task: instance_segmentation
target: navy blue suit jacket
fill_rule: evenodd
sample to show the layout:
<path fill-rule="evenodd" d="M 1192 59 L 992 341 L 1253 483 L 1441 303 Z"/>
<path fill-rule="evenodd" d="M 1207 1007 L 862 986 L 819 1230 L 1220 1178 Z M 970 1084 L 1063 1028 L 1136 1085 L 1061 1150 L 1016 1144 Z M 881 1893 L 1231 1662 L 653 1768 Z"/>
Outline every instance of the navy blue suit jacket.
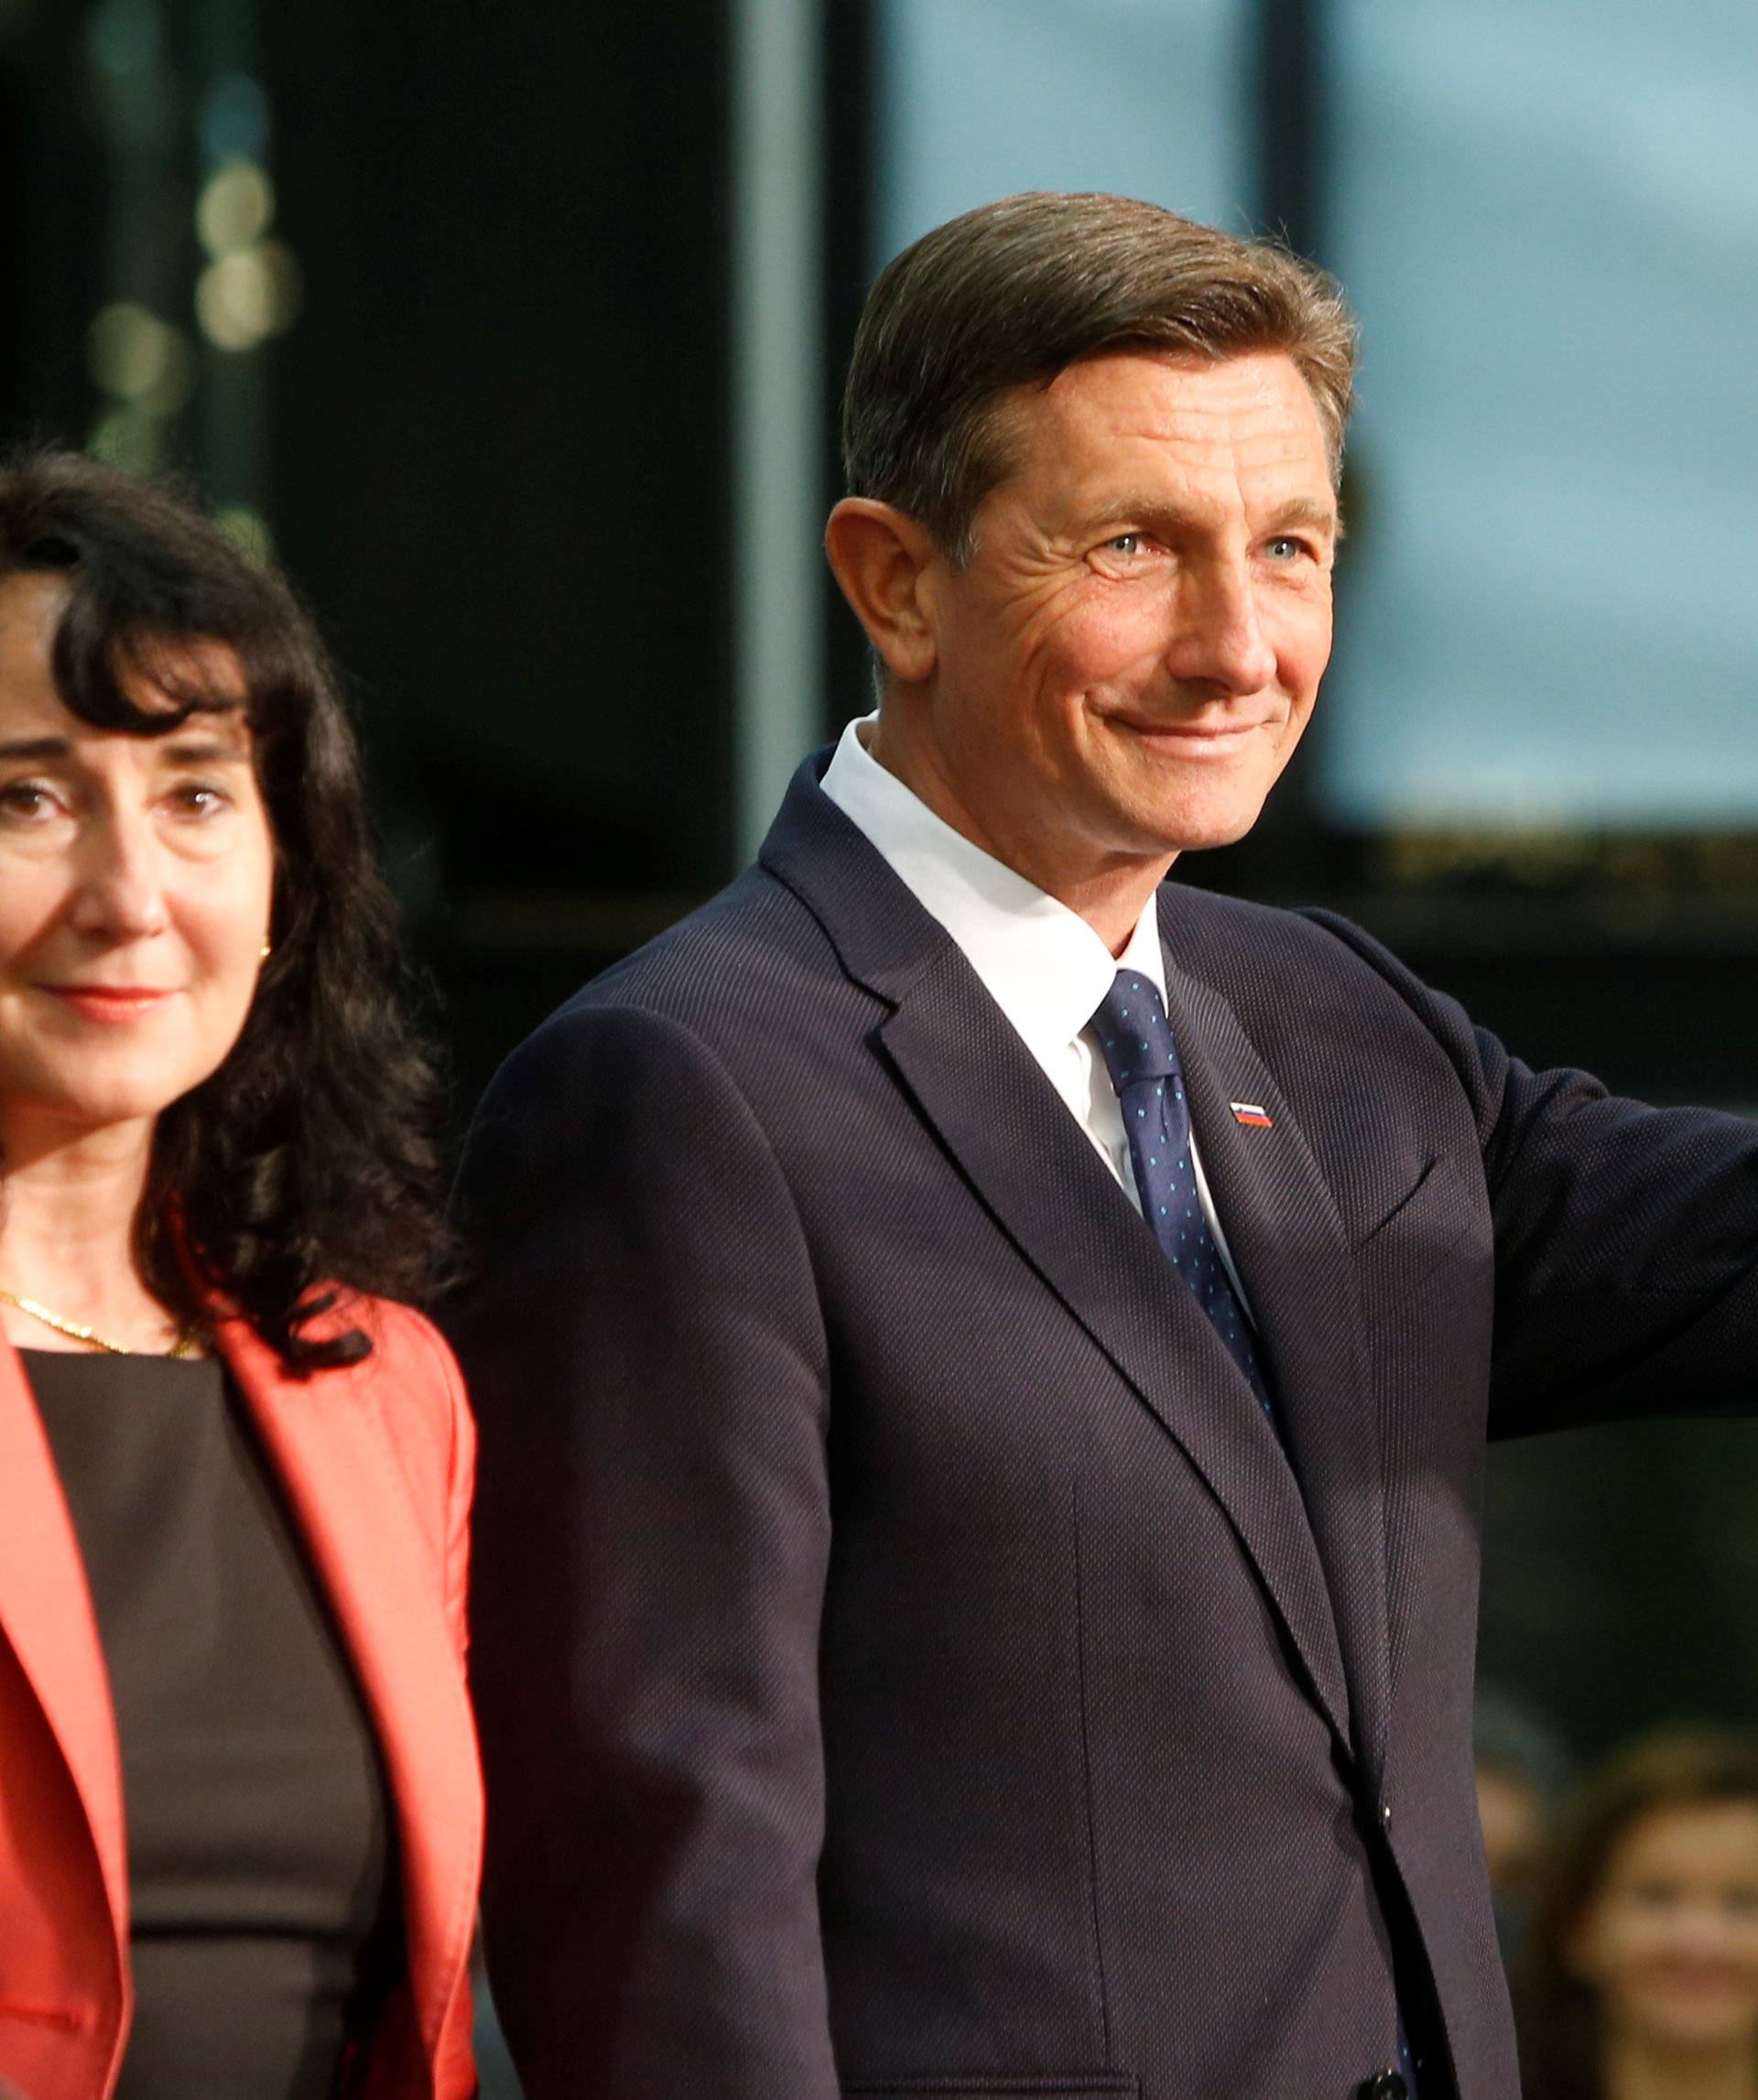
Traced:
<path fill-rule="evenodd" d="M 511 1058 L 486 1096 L 466 1150 L 460 1211 L 482 1265 L 450 1322 L 481 1413 L 474 1667 L 491 1798 L 486 1908 L 491 1976 L 532 2100 L 834 2100 L 841 2095 L 1343 2100 L 1395 2057 L 1398 2000 L 1428 2057 L 1423 2100 L 1511 2100 L 1519 2084 L 1476 1818 L 1469 1742 L 1484 1438 L 1622 1414 L 1745 1408 L 1758 1325 L 1758 1131 L 1736 1119 L 1619 1102 L 1579 1073 L 1534 1074 L 1347 924 L 1166 886 L 1160 904 L 1168 989 L 1202 1160 L 1259 1325 L 1284 1442 L 1094 1150 L 950 938 L 816 785 L 822 758 L 802 771 L 754 868 L 709 905 L 582 991 Z"/>

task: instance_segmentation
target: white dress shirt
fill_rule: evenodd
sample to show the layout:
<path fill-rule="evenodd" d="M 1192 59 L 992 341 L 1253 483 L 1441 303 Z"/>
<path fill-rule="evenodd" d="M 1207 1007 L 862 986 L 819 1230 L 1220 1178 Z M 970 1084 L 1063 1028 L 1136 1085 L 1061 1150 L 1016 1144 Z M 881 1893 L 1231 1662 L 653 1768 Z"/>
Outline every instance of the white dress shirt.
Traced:
<path fill-rule="evenodd" d="M 1121 957 L 1115 958 L 1088 922 L 949 826 L 868 752 L 861 733 L 876 717 L 847 725 L 821 782 L 824 793 L 864 835 L 931 915 L 945 927 L 1137 1209 L 1141 1208 L 1119 1101 L 1091 1023 L 1120 969 L 1145 976 L 1166 1002 L 1166 980 L 1155 900 L 1150 896 Z M 1208 1187 L 1193 1136 L 1190 1152 L 1204 1214 L 1242 1305 L 1247 1303 Z"/>

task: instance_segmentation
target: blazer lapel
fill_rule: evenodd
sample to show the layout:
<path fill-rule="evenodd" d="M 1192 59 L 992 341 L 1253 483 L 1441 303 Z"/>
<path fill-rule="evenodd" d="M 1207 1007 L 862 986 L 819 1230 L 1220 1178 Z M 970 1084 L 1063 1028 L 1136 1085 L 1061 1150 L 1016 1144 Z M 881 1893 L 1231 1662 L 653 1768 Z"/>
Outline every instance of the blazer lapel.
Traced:
<path fill-rule="evenodd" d="M 1186 973 L 1167 952 L 1167 990 L 1202 1166 L 1250 1302 L 1277 1412 L 1325 1572 L 1348 1674 L 1359 1753 L 1377 1777 L 1387 1720 L 1390 1661 L 1384 1536 L 1384 1474 L 1362 1314 L 1348 1237 L 1327 1185 L 1292 1112 L 1225 998 L 1212 985 Z M 1163 947 L 1177 939 L 1176 892 L 1163 889 L 1159 904 Z M 1262 1108 L 1270 1126 L 1239 1121 L 1233 1102 Z"/>
<path fill-rule="evenodd" d="M 399 1833 L 410 1977 L 423 2040 L 431 2055 L 449 2003 L 463 1975 L 474 1920 L 471 1900 L 480 1816 L 472 1766 L 457 1747 L 472 1741 L 461 1664 L 445 1615 L 440 1560 L 419 1528 L 383 1411 L 378 1350 L 355 1366 L 294 1379 L 244 1321 L 230 1318 L 217 1327 L 216 1340 L 280 1477 L 374 1719 L 396 1809 Z"/>
<path fill-rule="evenodd" d="M 1384 1590 L 1367 1389 L 1360 1362 L 1360 1320 L 1341 1229 L 1325 1187 L 1275 1089 L 1220 995 L 1176 973 L 1173 1022 L 1189 1031 L 1192 1110 L 1200 1149 L 1261 1328 L 1299 1478 L 1212 1328 L 1058 1097 L 945 930 L 817 785 L 830 753 L 819 752 L 802 764 L 762 850 L 761 862 L 812 911 L 851 976 L 896 1009 L 877 1034 L 904 1083 L 1009 1238 L 1185 1452 L 1225 1510 L 1286 1627 L 1316 1696 L 1343 1742 L 1361 1751 L 1384 1727 Z M 1295 1149 L 1263 1164 L 1233 1148 L 1249 1134 L 1234 1122 L 1218 1076 L 1238 1068 L 1286 1122 Z M 1336 1586 L 1355 1637 L 1347 1672 L 1325 1563 L 1340 1570 Z M 1369 1724 L 1351 1729 L 1351 1679 L 1361 1682 Z M 1321 1333 L 1328 1302 L 1342 1333 Z M 1334 1411 L 1343 1428 L 1334 1444 L 1325 1426 Z"/>
<path fill-rule="evenodd" d="M 1284 1454 L 1214 1330 L 1053 1088 L 950 939 L 939 959 L 919 977 L 879 1035 L 907 1088 L 1008 1236 L 1186 1453 L 1230 1517 L 1294 1640 L 1318 1699 L 1344 1741 L 1350 1737 L 1348 1693 L 1322 1570 L 1297 1484 Z"/>
<path fill-rule="evenodd" d="M 8 1641 L 58 1742 L 87 1817 L 103 1877 L 118 1956 L 128 1943 L 129 1904 L 120 1759 L 107 1674 L 80 1548 L 38 1411 L 16 1348 L 0 1336 L 0 1631 Z"/>

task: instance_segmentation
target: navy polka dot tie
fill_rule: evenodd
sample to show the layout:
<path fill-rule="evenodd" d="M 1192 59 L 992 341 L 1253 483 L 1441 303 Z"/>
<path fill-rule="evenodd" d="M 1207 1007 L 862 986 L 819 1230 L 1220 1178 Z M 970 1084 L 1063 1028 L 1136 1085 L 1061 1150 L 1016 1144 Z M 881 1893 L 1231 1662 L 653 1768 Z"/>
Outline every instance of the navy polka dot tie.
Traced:
<path fill-rule="evenodd" d="M 1191 1153 L 1189 1111 L 1172 1031 L 1158 990 L 1138 971 L 1120 970 L 1092 1020 L 1121 1104 L 1142 1211 L 1160 1245 L 1195 1295 L 1267 1414 L 1272 1410 L 1253 1334 L 1202 1209 Z"/>

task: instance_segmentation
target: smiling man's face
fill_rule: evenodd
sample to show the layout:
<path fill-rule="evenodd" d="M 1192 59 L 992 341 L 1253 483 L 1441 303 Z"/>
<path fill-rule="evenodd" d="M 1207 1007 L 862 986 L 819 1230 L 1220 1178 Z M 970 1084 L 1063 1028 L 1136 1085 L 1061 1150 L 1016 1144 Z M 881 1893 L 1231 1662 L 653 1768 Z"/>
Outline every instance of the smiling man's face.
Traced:
<path fill-rule="evenodd" d="M 1329 654 L 1337 513 L 1324 431 L 1309 389 L 1288 356 L 1264 352 L 1206 364 L 1130 352 L 1091 358 L 1006 403 L 1014 471 L 978 507 L 973 557 L 961 568 L 938 557 L 921 579 L 934 661 L 929 676 L 888 696 L 880 732 L 895 706 L 909 783 L 960 830 L 1056 894 L 1243 835 L 1305 730 Z"/>

